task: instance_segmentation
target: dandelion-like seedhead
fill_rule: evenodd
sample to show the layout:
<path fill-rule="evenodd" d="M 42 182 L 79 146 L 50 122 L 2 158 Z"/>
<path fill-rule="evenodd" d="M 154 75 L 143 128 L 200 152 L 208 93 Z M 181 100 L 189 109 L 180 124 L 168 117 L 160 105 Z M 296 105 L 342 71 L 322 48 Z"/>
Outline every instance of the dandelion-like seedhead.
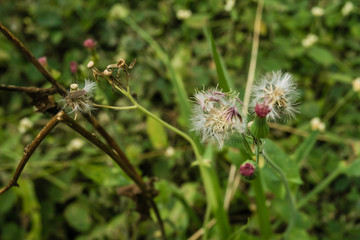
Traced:
<path fill-rule="evenodd" d="M 284 118 L 290 118 L 294 117 L 297 112 L 296 106 L 299 95 L 296 85 L 291 74 L 287 73 L 282 73 L 281 71 L 277 71 L 265 75 L 259 82 L 254 85 L 252 92 L 252 100 L 250 106 L 253 111 L 257 104 L 266 104 L 271 110 L 266 117 L 270 120 L 274 120 Z"/>
<path fill-rule="evenodd" d="M 81 89 L 78 88 L 78 84 L 71 84 L 70 89 L 70 90 L 64 98 L 59 101 L 59 102 L 62 106 L 63 109 L 70 108 L 73 110 L 68 113 L 72 113 L 75 112 L 75 120 L 76 118 L 78 113 L 85 113 L 90 114 L 93 109 L 94 109 L 93 104 L 91 101 L 92 95 L 93 97 L 93 92 L 96 88 L 96 83 L 86 79 L 84 87 Z"/>
<path fill-rule="evenodd" d="M 238 94 L 235 92 L 231 92 L 225 93 L 217 89 L 209 89 L 211 90 L 196 91 L 194 98 L 193 114 L 191 120 L 192 126 L 192 130 L 202 137 L 202 142 L 208 142 L 217 143 L 221 150 L 225 141 L 228 140 L 231 135 L 235 133 L 241 133 L 245 131 L 245 124 L 243 119 L 239 112 L 240 105 L 243 103 L 237 98 Z"/>

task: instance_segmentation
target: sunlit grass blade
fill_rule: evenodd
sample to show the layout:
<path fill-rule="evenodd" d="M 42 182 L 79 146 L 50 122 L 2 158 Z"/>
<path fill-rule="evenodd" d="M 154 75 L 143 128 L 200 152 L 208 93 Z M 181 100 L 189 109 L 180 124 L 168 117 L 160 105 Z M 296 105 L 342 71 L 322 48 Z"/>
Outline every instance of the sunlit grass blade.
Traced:
<path fill-rule="evenodd" d="M 180 104 L 181 112 L 183 119 L 186 119 L 190 114 L 190 104 L 188 100 L 188 95 L 185 89 L 183 81 L 180 75 L 176 71 L 168 55 L 149 33 L 148 33 L 143 29 L 134 21 L 129 17 L 122 19 L 125 22 L 145 40 L 154 50 L 156 54 L 166 67 L 170 80 L 173 85 L 175 89 L 179 104 Z"/>
<path fill-rule="evenodd" d="M 219 85 L 223 90 L 227 92 L 231 90 L 229 89 L 234 89 L 234 85 L 228 74 L 225 64 L 221 56 L 218 52 L 211 30 L 208 28 L 205 29 L 205 34 L 210 46 L 214 62 L 215 62 Z"/>
<path fill-rule="evenodd" d="M 206 193 L 207 201 L 211 209 L 216 220 L 216 226 L 218 227 L 221 237 L 218 239 L 225 239 L 231 234 L 231 229 L 228 217 L 223 204 L 223 198 L 218 177 L 216 172 L 212 165 L 213 161 L 213 150 L 212 146 L 208 146 L 205 152 L 204 157 L 201 161 L 199 165 L 200 170 L 204 184 Z"/>

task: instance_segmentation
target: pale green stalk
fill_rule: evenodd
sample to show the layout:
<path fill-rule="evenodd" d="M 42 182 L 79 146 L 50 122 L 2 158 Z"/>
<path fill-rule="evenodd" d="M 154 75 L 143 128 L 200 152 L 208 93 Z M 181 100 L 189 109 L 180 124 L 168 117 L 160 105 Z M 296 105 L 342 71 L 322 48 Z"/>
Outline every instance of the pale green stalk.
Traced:
<path fill-rule="evenodd" d="M 342 98 L 337 103 L 326 115 L 323 119 L 323 122 L 326 122 L 335 115 L 336 112 L 350 99 L 355 92 L 355 91 L 352 90 L 354 89 L 350 89 L 346 95 Z"/>
<path fill-rule="evenodd" d="M 142 29 L 132 18 L 129 17 L 122 19 L 125 22 L 139 34 L 144 40 L 148 42 L 151 47 L 152 47 L 159 58 L 165 65 L 167 69 L 170 79 L 175 89 L 177 95 L 181 110 L 182 117 L 185 118 L 190 114 L 190 105 L 188 101 L 187 102 L 188 96 L 183 81 L 180 75 L 176 71 L 169 57 L 159 44 L 155 40 L 148 32 Z"/>
<path fill-rule="evenodd" d="M 205 214 L 203 226 L 204 231 L 203 238 L 201 239 L 206 240 L 208 237 L 208 230 L 207 226 L 210 218 L 211 210 L 210 205 L 207 205 Z"/>
<path fill-rule="evenodd" d="M 250 100 L 251 91 L 255 76 L 256 64 L 256 63 L 258 52 L 260 37 L 261 25 L 262 13 L 264 4 L 264 0 L 259 0 L 258 3 L 255 19 L 254 25 L 253 42 L 252 46 L 250 63 L 247 81 L 245 92 L 245 95 L 243 100 L 244 104 L 242 111 L 242 114 L 245 115 L 247 114 Z"/>
<path fill-rule="evenodd" d="M 137 106 L 133 105 L 135 106 L 126 106 L 122 107 L 110 106 L 105 105 L 93 104 L 93 106 L 98 107 L 111 109 L 118 110 L 128 110 L 137 109 Z"/>
<path fill-rule="evenodd" d="M 272 234 L 268 209 L 266 205 L 266 200 L 263 189 L 261 177 L 261 176 L 260 172 L 256 179 L 255 178 L 252 182 L 252 186 L 254 190 L 255 194 L 255 200 L 257 207 L 257 211 L 259 222 L 260 227 L 261 239 L 268 240 Z M 257 144 L 255 145 L 256 149 L 256 162 L 260 161 L 259 160 L 259 145 Z"/>
<path fill-rule="evenodd" d="M 170 130 L 178 134 L 188 141 L 192 147 L 197 160 L 201 159 L 201 155 L 199 150 L 194 140 L 188 135 L 184 132 L 169 124 L 158 117 L 136 102 L 136 101 L 131 95 L 128 88 L 128 91 L 123 90 L 123 89 L 116 86 L 115 87 L 115 88 L 125 95 L 133 103 L 136 108 L 148 116 L 151 117 Z"/>
<path fill-rule="evenodd" d="M 282 181 L 284 185 L 286 190 L 286 194 L 288 201 L 290 209 L 290 214 L 289 223 L 285 232 L 285 237 L 287 238 L 292 229 L 295 225 L 296 221 L 296 208 L 295 201 L 291 193 L 291 191 L 285 175 L 281 169 L 271 160 L 264 155 L 264 156 L 266 159 L 268 164 L 279 174 Z"/>

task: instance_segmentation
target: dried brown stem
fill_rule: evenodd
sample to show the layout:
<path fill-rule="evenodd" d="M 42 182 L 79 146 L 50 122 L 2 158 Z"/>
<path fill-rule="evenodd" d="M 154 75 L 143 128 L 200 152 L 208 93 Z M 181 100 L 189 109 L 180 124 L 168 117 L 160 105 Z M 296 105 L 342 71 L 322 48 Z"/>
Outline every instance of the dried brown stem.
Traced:
<path fill-rule="evenodd" d="M 85 117 L 94 127 L 104 138 L 110 147 L 112 147 L 122 159 L 129 167 L 131 171 L 133 171 L 136 176 L 137 174 L 137 178 L 141 178 L 134 167 L 128 159 L 124 152 L 121 149 L 116 142 L 107 132 L 99 123 L 96 118 L 92 116 L 87 114 L 88 115 L 84 115 Z"/>
<path fill-rule="evenodd" d="M 49 95 L 57 93 L 57 89 L 53 88 L 55 87 L 50 88 L 46 88 L 28 87 L 21 86 L 9 85 L 0 84 L 0 90 L 13 91 L 25 93 L 30 94 L 49 94 Z"/>
<path fill-rule="evenodd" d="M 53 77 L 39 62 L 28 49 L 24 46 L 22 42 L 17 38 L 0 22 L 0 30 L 7 39 L 11 42 L 18 48 L 20 52 L 24 54 L 28 59 L 39 71 L 57 90 L 58 93 L 64 96 L 67 92 L 65 88 L 58 83 Z"/>
<path fill-rule="evenodd" d="M 140 188 L 143 192 L 147 198 L 151 206 L 154 210 L 159 223 L 162 234 L 163 239 L 166 239 L 166 237 L 162 220 L 156 205 L 153 199 L 153 196 L 150 196 L 146 188 L 146 186 L 142 178 L 138 174 L 134 167 L 120 148 L 115 141 L 97 121 L 95 118 L 89 115 L 84 115 L 87 119 L 104 138 L 108 144 L 111 148 L 106 145 L 99 140 L 93 135 L 79 125 L 72 119 L 62 112 L 60 112 L 61 116 L 60 118 L 68 125 L 101 149 L 111 157 L 134 181 Z M 9 40 L 18 48 L 20 52 L 24 54 L 29 60 L 43 75 L 53 86 L 60 95 L 66 96 L 67 92 L 65 88 L 58 83 L 53 77 L 39 62 L 32 54 L 23 44 L 18 38 L 16 38 L 0 21 L 0 30 L 5 36 Z M 15 181 L 13 185 L 16 185 L 16 181 Z M 116 152 L 111 149 L 112 147 Z"/>
<path fill-rule="evenodd" d="M 59 122 L 58 117 L 61 114 L 59 113 L 53 117 L 43 128 L 36 137 L 30 144 L 25 147 L 24 154 L 19 164 L 18 165 L 12 178 L 6 186 L 0 189 L 0 195 L 7 191 L 9 189 L 14 186 L 19 186 L 17 182 L 25 166 L 33 153 L 37 148 L 43 140 L 50 132 Z"/>
<path fill-rule="evenodd" d="M 97 138 L 95 134 L 88 131 L 67 115 L 67 114 L 64 113 L 58 116 L 58 120 L 63 122 L 82 136 L 99 148 L 114 160 L 116 163 L 118 165 L 123 169 L 126 174 L 128 174 L 131 179 L 133 179 L 143 192 L 146 192 L 146 188 L 145 185 L 143 181 L 139 181 L 132 171 L 130 171 L 128 166 L 118 154 L 112 149 Z"/>
<path fill-rule="evenodd" d="M 95 134 L 91 133 L 84 128 L 66 114 L 58 115 L 58 120 L 63 122 L 82 136 L 91 142 L 99 148 L 115 161 L 124 171 L 140 188 L 142 192 L 148 200 L 150 205 L 153 209 L 157 217 L 162 234 L 163 239 L 166 239 L 163 223 L 160 214 L 156 205 L 143 180 L 137 173 L 129 161 L 126 156 L 121 150 L 112 138 L 98 123 L 94 117 L 90 116 L 86 116 L 90 122 L 94 125 L 97 130 L 102 133 L 102 134 L 107 141 L 110 142 L 109 145 L 114 146 L 115 151 L 106 145 L 97 138 Z"/>

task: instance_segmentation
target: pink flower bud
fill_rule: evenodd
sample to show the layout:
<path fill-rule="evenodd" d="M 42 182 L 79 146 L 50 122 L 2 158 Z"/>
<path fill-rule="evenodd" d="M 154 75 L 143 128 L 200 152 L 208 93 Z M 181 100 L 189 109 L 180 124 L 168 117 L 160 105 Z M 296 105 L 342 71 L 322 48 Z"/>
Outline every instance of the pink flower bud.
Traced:
<path fill-rule="evenodd" d="M 90 39 L 86 39 L 83 43 L 83 46 L 91 50 L 92 49 L 94 49 L 97 44 L 97 42 L 92 39 L 88 38 Z"/>
<path fill-rule="evenodd" d="M 71 61 L 70 64 L 70 69 L 73 74 L 75 74 L 78 70 L 78 66 L 77 62 L 73 61 Z"/>
<path fill-rule="evenodd" d="M 247 160 L 240 166 L 239 171 L 240 174 L 243 179 L 250 181 L 256 178 L 259 173 L 259 169 L 258 165 L 255 161 L 251 160 Z"/>
<path fill-rule="evenodd" d="M 44 67 L 47 67 L 48 65 L 47 61 L 47 57 L 45 56 L 38 58 L 39 63 Z"/>
<path fill-rule="evenodd" d="M 265 117 L 271 112 L 271 108 L 265 103 L 257 103 L 255 107 L 255 112 L 257 116 L 261 118 Z"/>
<path fill-rule="evenodd" d="M 239 169 L 241 175 L 246 176 L 250 176 L 254 173 L 255 169 L 255 166 L 250 163 L 246 163 L 242 165 L 241 164 L 240 171 Z"/>

